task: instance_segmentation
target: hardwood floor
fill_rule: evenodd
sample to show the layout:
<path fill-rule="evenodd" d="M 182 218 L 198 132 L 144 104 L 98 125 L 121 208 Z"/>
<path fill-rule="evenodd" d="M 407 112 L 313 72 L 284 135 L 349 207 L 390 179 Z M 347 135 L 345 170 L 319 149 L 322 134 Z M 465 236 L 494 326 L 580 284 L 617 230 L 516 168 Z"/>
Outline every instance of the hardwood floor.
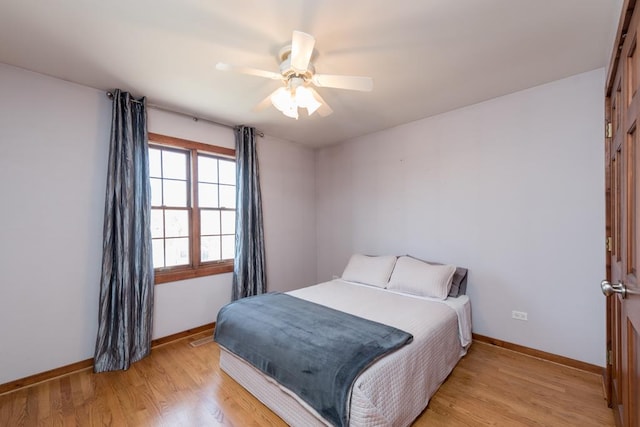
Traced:
<path fill-rule="evenodd" d="M 210 332 L 203 333 L 156 348 L 150 357 L 133 365 L 128 371 L 98 374 L 85 370 L 0 396 L 0 426 L 283 426 L 286 424 L 218 368 L 219 348 L 212 342 L 196 347 L 189 346 L 190 342 L 209 336 Z M 613 414 L 606 406 L 603 395 L 601 378 L 597 375 L 537 359 L 477 341 L 430 402 L 428 408 L 415 422 L 414 426 L 467 426 L 490 425 L 504 426 L 533 425 L 560 426 L 614 426 Z"/>
<path fill-rule="evenodd" d="M 429 403 L 427 409 L 416 422 L 414 426 L 465 426 L 469 425 L 524 426 L 538 425 L 549 426 L 615 426 L 613 412 L 607 407 L 603 389 L 602 376 L 528 356 L 481 342 L 474 342 L 469 351 Z"/>

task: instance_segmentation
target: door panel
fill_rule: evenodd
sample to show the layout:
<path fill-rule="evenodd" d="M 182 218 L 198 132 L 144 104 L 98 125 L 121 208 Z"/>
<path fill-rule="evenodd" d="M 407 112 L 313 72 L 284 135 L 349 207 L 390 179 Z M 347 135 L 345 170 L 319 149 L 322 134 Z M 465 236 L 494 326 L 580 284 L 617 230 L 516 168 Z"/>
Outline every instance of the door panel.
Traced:
<path fill-rule="evenodd" d="M 607 371 L 607 397 L 616 415 L 616 422 L 625 426 L 640 427 L 640 287 L 638 281 L 638 269 L 640 265 L 640 221 L 638 207 L 640 196 L 640 150 L 636 126 L 640 118 L 640 45 L 636 49 L 640 14 L 640 9 L 633 0 L 626 0 L 622 8 L 623 13 L 607 82 L 606 114 L 612 131 L 605 140 L 606 169 L 607 233 L 611 240 L 607 262 L 607 279 L 613 284 L 622 284 L 626 286 L 626 294 L 622 293 L 619 287 L 607 302 L 607 349 L 609 353 Z"/>
<path fill-rule="evenodd" d="M 612 358 L 614 377 L 613 391 L 615 396 L 615 404 L 614 408 L 618 408 L 618 411 L 620 411 L 619 405 L 622 404 L 622 331 L 622 325 L 620 324 L 622 317 L 622 306 L 619 298 L 612 298 L 614 309 L 614 337 L 613 356 Z"/>
<path fill-rule="evenodd" d="M 627 326 L 629 349 L 628 355 L 629 377 L 629 398 L 628 419 L 635 421 L 635 424 L 629 424 L 632 425 L 638 425 L 638 420 L 640 420 L 640 407 L 638 399 L 640 377 L 638 374 L 638 368 L 640 364 L 639 358 L 640 354 L 640 341 L 637 329 L 633 322 L 629 321 Z"/>
<path fill-rule="evenodd" d="M 625 236 L 624 221 L 626 216 L 625 208 L 626 204 L 625 200 L 624 155 L 620 134 L 613 134 L 613 148 L 610 160 L 611 182 L 611 199 L 612 205 L 609 211 L 611 212 L 612 249 L 610 262 L 611 270 L 609 279 L 611 283 L 623 282 L 624 270 L 623 246 L 626 242 Z M 624 395 L 623 390 L 624 386 L 623 333 L 623 310 L 622 301 L 617 295 L 613 295 L 607 304 L 608 310 L 608 322 L 610 342 L 610 374 L 608 387 L 610 391 L 609 402 L 616 413 L 616 416 L 621 422 L 624 418 Z"/>
<path fill-rule="evenodd" d="M 623 228 L 625 231 L 626 249 L 625 247 L 626 257 L 624 264 L 627 280 L 633 280 L 635 283 L 635 267 L 636 263 L 635 258 L 635 252 L 636 244 L 635 237 L 636 219 L 635 215 L 636 193 L 636 159 L 634 154 L 635 150 L 636 129 L 634 121 L 627 135 L 626 147 L 626 151 L 623 155 L 627 161 L 625 162 L 627 167 L 626 174 L 626 201 L 624 199 L 626 223 Z"/>

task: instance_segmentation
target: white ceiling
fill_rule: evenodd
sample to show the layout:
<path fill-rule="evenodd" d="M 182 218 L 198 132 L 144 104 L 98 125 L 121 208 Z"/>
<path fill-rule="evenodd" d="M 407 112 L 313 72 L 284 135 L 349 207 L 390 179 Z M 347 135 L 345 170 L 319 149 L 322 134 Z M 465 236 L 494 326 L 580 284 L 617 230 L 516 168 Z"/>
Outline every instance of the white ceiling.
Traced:
<path fill-rule="evenodd" d="M 118 88 L 146 97 L 149 103 L 225 123 L 254 125 L 266 134 L 316 147 L 331 144 L 607 65 L 622 0 L 179 0 L 1 0 L 0 5 L 0 62 L 6 63 L 103 90 Z M 372 76 L 375 88 L 371 93 L 322 88 L 317 90 L 335 111 L 327 117 L 301 115 L 299 120 L 288 119 L 272 107 L 260 112 L 252 112 L 254 106 L 279 86 L 279 81 L 216 71 L 215 64 L 221 62 L 278 71 L 277 51 L 291 40 L 292 30 L 306 31 L 316 37 L 317 73 Z"/>

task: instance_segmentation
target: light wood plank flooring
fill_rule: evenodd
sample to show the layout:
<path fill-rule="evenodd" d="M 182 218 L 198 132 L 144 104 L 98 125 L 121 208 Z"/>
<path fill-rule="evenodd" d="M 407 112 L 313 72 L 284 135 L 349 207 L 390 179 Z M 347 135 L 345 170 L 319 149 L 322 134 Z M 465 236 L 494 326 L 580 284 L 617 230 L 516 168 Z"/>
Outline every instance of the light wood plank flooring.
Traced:
<path fill-rule="evenodd" d="M 209 331 L 153 349 L 150 357 L 132 366 L 128 371 L 95 375 L 88 369 L 0 396 L 0 426 L 285 426 L 284 422 L 218 368 L 219 348 L 214 342 L 193 348 L 189 342 L 209 336 Z M 485 425 L 508 426 L 614 426 L 613 414 L 606 406 L 600 376 L 537 359 L 477 341 L 430 402 L 428 408 L 415 422 L 414 426 L 474 426 Z"/>

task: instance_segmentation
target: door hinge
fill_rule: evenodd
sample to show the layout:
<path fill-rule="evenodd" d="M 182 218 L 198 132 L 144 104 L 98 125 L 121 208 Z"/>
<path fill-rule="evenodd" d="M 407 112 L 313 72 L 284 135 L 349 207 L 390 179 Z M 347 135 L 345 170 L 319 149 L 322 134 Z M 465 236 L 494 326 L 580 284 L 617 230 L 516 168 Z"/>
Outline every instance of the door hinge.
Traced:
<path fill-rule="evenodd" d="M 605 131 L 605 137 L 608 138 L 612 138 L 613 134 L 612 124 L 611 122 L 607 122 L 606 124 Z"/>
<path fill-rule="evenodd" d="M 608 350 L 607 355 L 607 361 L 606 359 L 607 365 L 612 365 L 612 360 L 613 356 L 612 354 L 612 350 Z"/>
<path fill-rule="evenodd" d="M 606 248 L 608 252 L 612 252 L 612 237 L 607 237 L 606 242 Z"/>

